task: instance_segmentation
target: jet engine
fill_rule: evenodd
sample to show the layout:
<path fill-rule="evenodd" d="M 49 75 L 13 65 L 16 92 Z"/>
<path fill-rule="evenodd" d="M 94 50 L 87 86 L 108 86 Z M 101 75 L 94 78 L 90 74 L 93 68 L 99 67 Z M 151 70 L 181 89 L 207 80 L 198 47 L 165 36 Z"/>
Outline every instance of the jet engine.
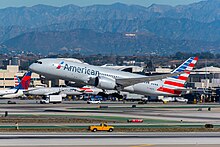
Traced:
<path fill-rule="evenodd" d="M 74 87 L 82 87 L 86 85 L 84 84 L 78 83 L 71 81 L 65 81 L 65 85 L 67 86 Z"/>
<path fill-rule="evenodd" d="M 47 79 L 43 76 L 41 75 L 39 75 L 40 79 L 42 84 L 46 84 L 45 80 Z"/>
<path fill-rule="evenodd" d="M 89 82 L 91 84 L 98 88 L 104 89 L 113 90 L 115 89 L 117 85 L 115 79 L 108 77 L 98 76 L 100 77 L 96 77 L 95 79 L 90 79 Z"/>

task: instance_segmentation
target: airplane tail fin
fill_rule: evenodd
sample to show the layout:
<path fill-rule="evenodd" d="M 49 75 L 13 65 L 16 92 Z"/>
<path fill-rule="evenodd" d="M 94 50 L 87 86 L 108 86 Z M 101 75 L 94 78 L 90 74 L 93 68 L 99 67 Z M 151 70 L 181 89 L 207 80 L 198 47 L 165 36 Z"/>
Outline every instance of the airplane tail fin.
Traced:
<path fill-rule="evenodd" d="M 165 79 L 163 79 L 163 87 L 161 87 L 157 90 L 170 93 L 175 94 L 179 94 L 181 93 L 180 89 L 184 89 L 185 84 L 188 79 L 189 76 L 191 71 L 192 71 L 195 65 L 198 60 L 198 57 L 191 57 L 188 59 L 182 64 L 174 70 L 173 69 L 172 73 L 184 72 L 184 73 L 177 76 L 170 77 Z M 180 90 L 175 90 L 175 89 L 179 89 Z"/>
<path fill-rule="evenodd" d="M 15 87 L 19 85 L 20 81 L 19 77 L 15 75 L 14 77 Z"/>
<path fill-rule="evenodd" d="M 190 58 L 186 60 L 186 61 L 173 71 L 171 72 L 174 73 L 183 72 L 185 73 L 178 75 L 180 76 L 169 77 L 171 78 L 166 78 L 164 81 L 164 85 L 168 85 L 174 88 L 184 88 L 184 85 L 188 79 L 189 76 L 191 71 L 192 71 L 195 65 L 198 60 L 198 57 L 190 57 Z"/>
<path fill-rule="evenodd" d="M 30 71 L 29 71 L 26 73 L 25 74 L 22 79 L 19 83 L 15 88 L 15 89 L 20 90 L 18 89 L 23 89 L 27 90 L 30 84 L 31 76 L 32 72 Z"/>

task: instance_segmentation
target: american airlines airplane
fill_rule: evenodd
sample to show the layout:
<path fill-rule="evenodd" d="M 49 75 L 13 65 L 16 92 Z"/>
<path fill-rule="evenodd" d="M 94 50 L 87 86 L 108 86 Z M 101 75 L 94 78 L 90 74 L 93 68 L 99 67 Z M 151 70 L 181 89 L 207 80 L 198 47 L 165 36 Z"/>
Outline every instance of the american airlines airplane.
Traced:
<path fill-rule="evenodd" d="M 24 94 L 23 92 L 27 90 L 30 84 L 31 77 L 31 73 L 33 72 L 30 71 L 26 73 L 25 74 L 20 82 L 18 79 L 19 83 L 19 84 L 13 88 L 12 89 L 0 90 L 0 98 L 7 98 L 5 99 L 11 98 L 15 98 L 23 96 Z"/>
<path fill-rule="evenodd" d="M 110 69 L 103 67 L 95 66 L 84 63 L 62 59 L 57 58 L 55 59 L 51 58 L 41 59 L 30 65 L 30 70 L 39 74 L 43 75 L 47 78 L 55 78 L 62 79 L 68 81 L 73 81 L 79 83 L 84 83 L 85 85 L 89 85 L 94 86 L 101 89 L 107 90 L 111 90 L 124 91 L 144 95 L 150 96 L 157 95 L 165 95 L 163 96 L 172 95 L 179 95 L 187 90 L 184 85 L 188 78 L 193 68 L 198 60 L 198 57 L 190 57 L 170 74 L 161 75 L 155 76 L 147 76 Z"/>

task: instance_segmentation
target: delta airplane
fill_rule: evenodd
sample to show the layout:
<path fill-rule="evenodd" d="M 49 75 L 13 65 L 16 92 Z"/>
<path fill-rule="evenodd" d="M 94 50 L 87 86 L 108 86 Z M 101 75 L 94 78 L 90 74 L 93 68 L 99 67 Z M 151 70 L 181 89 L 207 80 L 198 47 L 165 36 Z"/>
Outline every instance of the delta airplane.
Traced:
<path fill-rule="evenodd" d="M 25 95 L 33 95 L 46 96 L 56 94 L 63 96 L 61 97 L 66 97 L 68 95 L 79 95 L 83 94 L 79 91 L 78 90 L 77 88 L 69 87 L 41 87 L 39 88 L 31 89 L 25 92 Z"/>
<path fill-rule="evenodd" d="M 27 90 L 30 84 L 31 77 L 31 73 L 33 72 L 30 71 L 26 73 L 25 74 L 22 79 L 21 81 L 17 78 L 15 78 L 19 81 L 18 85 L 11 89 L 1 90 L 0 91 L 0 98 L 4 98 L 6 99 L 11 98 L 15 98 L 23 96 L 24 94 L 23 92 Z"/>
<path fill-rule="evenodd" d="M 79 83 L 84 83 L 85 85 L 89 85 L 94 86 L 101 89 L 107 90 L 111 90 L 124 91 L 144 95 L 151 96 L 156 95 L 156 96 L 160 95 L 165 96 L 179 95 L 187 90 L 184 85 L 188 78 L 190 74 L 198 59 L 197 57 L 191 57 L 169 74 L 153 76 L 147 76 L 110 69 L 103 67 L 95 66 L 84 63 L 76 62 L 63 59 L 56 58 L 56 59 L 51 58 L 41 59 L 30 65 L 30 70 L 39 74 L 43 75 L 47 78 L 53 78 L 62 79 L 68 81 L 73 81 Z"/>
<path fill-rule="evenodd" d="M 29 89 L 26 91 L 24 91 L 25 96 L 26 95 L 45 96 L 57 94 L 63 96 L 61 97 L 72 96 L 76 96 L 84 94 L 98 95 L 99 94 L 112 94 L 112 93 L 108 93 L 108 91 L 105 91 L 99 88 L 89 86 L 85 86 L 81 88 L 73 87 L 40 87 Z M 113 93 L 118 92 L 114 90 L 114 92 Z"/>

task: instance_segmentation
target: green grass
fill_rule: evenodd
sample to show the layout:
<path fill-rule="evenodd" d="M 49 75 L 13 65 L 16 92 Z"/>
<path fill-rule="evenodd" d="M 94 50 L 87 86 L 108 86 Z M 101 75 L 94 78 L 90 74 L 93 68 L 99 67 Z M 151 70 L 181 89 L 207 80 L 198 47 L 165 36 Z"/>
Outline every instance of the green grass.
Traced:
<path fill-rule="evenodd" d="M 8 116 L 21 117 L 35 117 L 33 116 L 40 117 L 62 117 L 60 116 L 65 117 L 71 117 L 69 116 L 76 118 L 83 119 L 87 119 L 100 120 L 100 122 L 103 121 L 110 121 L 123 122 L 123 123 L 127 122 L 128 119 L 136 119 L 138 118 L 131 117 L 127 117 L 111 116 L 88 116 L 90 115 L 86 116 L 80 116 L 71 114 L 69 115 L 61 115 L 63 114 L 57 115 L 57 114 L 55 115 L 51 114 L 53 115 L 43 114 L 38 115 L 30 114 L 12 114 Z M 147 118 L 143 119 L 144 123 L 152 124 L 165 123 L 179 123 L 179 121 L 170 120 L 154 119 L 145 119 Z"/>
<path fill-rule="evenodd" d="M 89 118 L 94 119 L 107 120 L 114 121 L 127 122 L 128 119 L 136 119 L 138 118 L 126 117 L 110 116 L 84 116 L 80 118 Z M 144 123 L 178 123 L 179 121 L 168 120 L 154 119 L 143 119 Z"/>

